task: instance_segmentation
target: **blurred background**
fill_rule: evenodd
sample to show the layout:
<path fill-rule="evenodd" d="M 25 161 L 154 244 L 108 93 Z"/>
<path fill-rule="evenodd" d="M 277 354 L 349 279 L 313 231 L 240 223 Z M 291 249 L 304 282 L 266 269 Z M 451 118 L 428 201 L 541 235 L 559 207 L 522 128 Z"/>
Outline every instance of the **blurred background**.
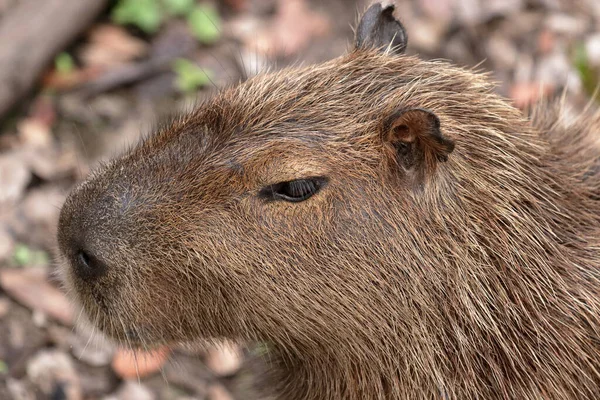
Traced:
<path fill-rule="evenodd" d="M 233 346 L 196 351 L 180 348 L 163 348 L 152 354 L 133 354 L 117 348 L 87 327 L 74 327 L 77 317 L 56 280 L 55 232 L 58 213 L 68 191 L 98 163 L 134 143 L 166 115 L 181 112 L 225 85 L 233 84 L 265 68 L 320 62 L 343 54 L 351 45 L 352 27 L 369 0 L 0 0 L 0 399 L 199 399 L 256 399 L 248 387 L 261 374 L 259 365 L 247 351 Z M 488 72 L 498 85 L 497 91 L 525 110 L 541 96 L 562 96 L 573 114 L 599 99 L 594 92 L 600 81 L 600 0 L 396 0 L 397 13 L 409 32 L 409 52 L 427 59 L 440 58 Z"/>

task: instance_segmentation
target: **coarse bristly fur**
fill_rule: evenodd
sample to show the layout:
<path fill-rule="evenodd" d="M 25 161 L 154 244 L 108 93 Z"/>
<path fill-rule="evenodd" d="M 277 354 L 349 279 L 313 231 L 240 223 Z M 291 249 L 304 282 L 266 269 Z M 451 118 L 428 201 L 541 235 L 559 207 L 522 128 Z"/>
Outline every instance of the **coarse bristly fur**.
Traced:
<path fill-rule="evenodd" d="M 193 341 L 199 338 L 266 342 L 269 346 L 272 364 L 271 389 L 279 400 L 365 399 L 600 399 L 600 113 L 587 113 L 576 119 L 563 118 L 560 108 L 545 106 L 528 119 L 495 93 L 487 77 L 443 62 L 422 60 L 401 54 L 407 38 L 398 22 L 390 18 L 393 7 L 375 5 L 364 15 L 353 51 L 324 64 L 260 75 L 231 88 L 155 133 L 137 147 L 94 173 L 70 195 L 61 212 L 58 241 L 65 260 L 63 276 L 75 299 L 101 330 L 122 342 L 144 345 Z M 314 195 L 301 203 L 265 198 L 262 189 L 276 183 L 321 176 L 328 182 Z"/>

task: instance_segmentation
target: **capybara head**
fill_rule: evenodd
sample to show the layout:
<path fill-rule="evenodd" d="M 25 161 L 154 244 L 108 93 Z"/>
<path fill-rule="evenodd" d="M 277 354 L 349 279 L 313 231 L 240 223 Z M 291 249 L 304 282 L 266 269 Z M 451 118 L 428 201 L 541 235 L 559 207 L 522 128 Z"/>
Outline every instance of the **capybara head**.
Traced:
<path fill-rule="evenodd" d="M 437 61 L 425 61 L 404 54 L 407 35 L 392 14 L 393 7 L 376 4 L 365 13 L 357 29 L 354 48 L 346 55 L 320 65 L 261 74 L 225 90 L 190 113 L 171 121 L 130 151 L 97 170 L 71 193 L 61 212 L 59 238 L 66 284 L 91 320 L 115 339 L 137 344 L 191 341 L 199 338 L 267 341 L 289 358 L 315 364 L 318 357 L 346 366 L 344 376 L 363 375 L 353 392 L 348 382 L 327 390 L 349 394 L 373 384 L 375 393 L 429 393 L 466 394 L 468 386 L 510 397 L 509 382 L 526 386 L 530 393 L 570 393 L 565 374 L 543 390 L 532 384 L 524 385 L 543 364 L 556 369 L 582 361 L 573 354 L 598 351 L 589 341 L 572 339 L 590 337 L 599 299 L 589 298 L 585 289 L 598 284 L 598 272 L 580 272 L 599 256 L 588 247 L 598 243 L 598 204 L 577 179 L 576 162 L 555 167 L 550 145 L 521 114 L 496 95 L 484 76 Z M 568 330 L 574 345 L 561 341 L 560 328 Z M 363 377 L 376 370 L 389 370 L 387 376 Z M 556 361 L 551 350 L 568 356 Z"/>

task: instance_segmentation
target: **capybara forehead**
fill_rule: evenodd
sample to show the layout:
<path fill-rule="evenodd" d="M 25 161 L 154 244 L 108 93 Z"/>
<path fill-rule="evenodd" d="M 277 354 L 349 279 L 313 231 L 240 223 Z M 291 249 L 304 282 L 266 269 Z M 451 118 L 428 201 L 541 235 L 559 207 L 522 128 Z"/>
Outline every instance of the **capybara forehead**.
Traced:
<path fill-rule="evenodd" d="M 207 179 L 215 185 L 229 185 L 233 190 L 237 182 L 246 189 L 310 175 L 325 175 L 331 171 L 356 168 L 360 164 L 365 176 L 376 167 L 381 146 L 380 128 L 383 120 L 401 108 L 428 108 L 441 119 L 444 132 L 460 140 L 460 136 L 469 133 L 469 142 L 476 143 L 476 131 L 461 128 L 476 119 L 485 117 L 496 104 L 489 105 L 484 101 L 492 86 L 481 77 L 442 62 L 421 61 L 415 57 L 381 54 L 375 51 L 354 52 L 318 66 L 290 68 L 277 72 L 260 74 L 234 87 L 226 89 L 188 114 L 179 117 L 165 124 L 135 149 L 116 162 L 139 171 L 136 176 L 142 186 L 159 186 L 170 193 L 169 184 L 175 180 L 205 187 Z M 311 170 L 310 164 L 321 167 Z M 118 175 L 119 168 L 111 168 Z M 480 100 L 471 101 L 474 96 Z"/>
<path fill-rule="evenodd" d="M 180 117 L 163 126 L 140 150 L 172 147 L 179 161 L 188 153 L 196 157 L 200 154 L 208 156 L 226 148 L 239 155 L 249 148 L 254 152 L 263 146 L 272 146 L 278 142 L 284 145 L 294 141 L 301 141 L 307 144 L 317 143 L 321 145 L 359 142 L 362 149 L 367 144 L 377 144 L 364 135 L 373 134 L 383 117 L 402 107 L 417 107 L 433 109 L 442 118 L 453 118 L 444 111 L 460 110 L 457 105 L 466 104 L 470 94 L 488 92 L 492 87 L 479 77 L 441 62 L 422 61 L 414 57 L 399 55 L 392 57 L 375 52 L 363 51 L 347 55 L 318 66 L 285 69 L 278 72 L 260 74 L 237 86 L 225 90 L 212 99 L 199 106 L 194 112 Z M 236 162 L 218 157 L 223 163 Z"/>

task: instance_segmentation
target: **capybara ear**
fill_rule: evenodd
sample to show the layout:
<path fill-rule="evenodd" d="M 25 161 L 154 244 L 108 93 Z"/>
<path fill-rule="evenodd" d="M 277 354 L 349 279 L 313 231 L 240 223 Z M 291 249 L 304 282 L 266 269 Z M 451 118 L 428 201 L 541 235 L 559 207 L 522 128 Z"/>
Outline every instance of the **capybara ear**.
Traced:
<path fill-rule="evenodd" d="M 387 148 L 393 150 L 393 154 L 397 164 L 407 170 L 418 168 L 424 172 L 434 170 L 438 162 L 446 162 L 455 145 L 453 141 L 443 136 L 441 131 L 439 118 L 431 111 L 419 108 L 401 109 L 394 113 L 385 121 L 383 129 L 383 140 Z"/>
<path fill-rule="evenodd" d="M 355 48 L 375 48 L 384 51 L 388 50 L 394 54 L 402 54 L 406 50 L 407 42 L 407 35 L 405 30 L 401 23 L 393 16 L 394 4 L 384 6 L 380 3 L 375 3 L 364 13 L 357 28 L 355 39 Z"/>

